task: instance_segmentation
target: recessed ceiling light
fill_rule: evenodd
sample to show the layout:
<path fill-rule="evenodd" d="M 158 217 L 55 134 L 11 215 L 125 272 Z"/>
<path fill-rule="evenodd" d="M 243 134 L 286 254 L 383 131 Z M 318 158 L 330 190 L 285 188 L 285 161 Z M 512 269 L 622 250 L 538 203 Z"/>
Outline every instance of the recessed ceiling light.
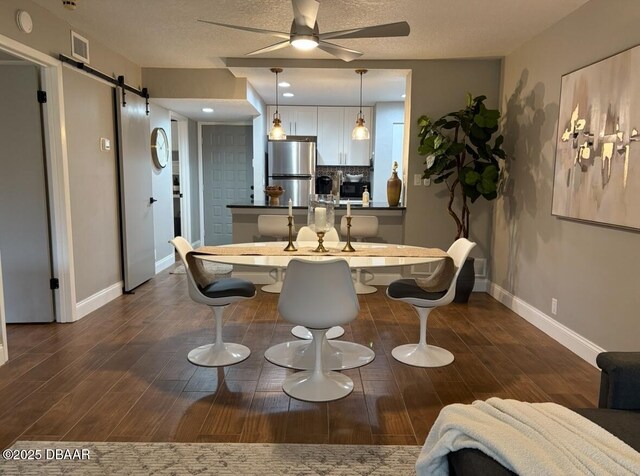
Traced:
<path fill-rule="evenodd" d="M 206 107 L 202 108 L 202 111 L 206 113 L 213 113 L 214 111 L 214 109 L 210 107 Z"/>
<path fill-rule="evenodd" d="M 406 94 L 402 94 L 401 97 L 402 98 L 406 98 Z"/>
<path fill-rule="evenodd" d="M 291 86 L 290 83 L 289 83 L 285 81 L 281 81 L 283 82 L 279 82 L 278 85 L 280 87 L 286 88 Z"/>
<path fill-rule="evenodd" d="M 288 92 L 282 94 L 284 95 L 282 96 L 287 97 L 294 97 L 294 93 Z"/>

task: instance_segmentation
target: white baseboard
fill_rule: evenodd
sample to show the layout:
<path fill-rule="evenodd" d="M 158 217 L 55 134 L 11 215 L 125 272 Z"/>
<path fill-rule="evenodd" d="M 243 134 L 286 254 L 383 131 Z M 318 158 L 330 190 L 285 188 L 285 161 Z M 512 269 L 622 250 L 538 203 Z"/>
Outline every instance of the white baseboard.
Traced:
<path fill-rule="evenodd" d="M 155 262 L 155 273 L 158 274 L 171 266 L 175 263 L 175 253 L 174 255 L 173 253 L 160 260 Z"/>
<path fill-rule="evenodd" d="M 83 317 L 106 304 L 121 295 L 122 295 L 123 284 L 122 280 L 112 285 L 77 303 L 76 306 L 77 320 Z"/>
<path fill-rule="evenodd" d="M 0 366 L 7 362 L 7 354 L 4 345 L 3 346 L 0 342 Z"/>
<path fill-rule="evenodd" d="M 542 331 L 592 365 L 596 367 L 596 359 L 597 355 L 605 350 L 536 308 L 505 290 L 495 283 L 490 283 L 489 289 L 488 293 L 497 300 Z"/>

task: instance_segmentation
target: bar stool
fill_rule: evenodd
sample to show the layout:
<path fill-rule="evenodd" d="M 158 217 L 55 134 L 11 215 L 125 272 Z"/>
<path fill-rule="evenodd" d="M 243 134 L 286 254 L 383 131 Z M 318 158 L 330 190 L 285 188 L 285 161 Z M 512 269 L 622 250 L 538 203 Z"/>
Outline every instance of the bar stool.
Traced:
<path fill-rule="evenodd" d="M 350 237 L 356 241 L 366 241 L 367 238 L 377 237 L 379 224 L 377 216 L 356 215 L 352 215 Z M 361 277 L 362 268 L 355 268 L 354 286 L 357 294 L 369 294 L 374 293 L 378 290 L 373 286 L 367 285 L 362 282 Z M 341 232 L 342 236 L 347 236 L 347 223 L 346 216 L 341 217 Z"/>
<path fill-rule="evenodd" d="M 258 215 L 258 233 L 262 236 L 275 238 L 278 242 L 288 238 L 289 229 L 288 226 L 288 217 L 285 215 Z M 276 275 L 276 282 L 262 287 L 262 291 L 270 293 L 280 293 L 282 287 L 284 267 L 278 267 L 271 270 L 269 274 L 275 269 Z"/>
<path fill-rule="evenodd" d="M 297 242 L 304 241 L 317 241 L 317 235 L 309 226 L 303 226 L 298 232 L 296 240 Z M 295 337 L 308 340 L 312 338 L 311 332 L 303 326 L 295 326 L 291 332 Z M 337 244 L 340 240 L 337 230 L 335 228 L 331 228 L 324 236 L 324 241 L 330 246 L 331 242 Z M 341 337 L 345 331 L 340 325 L 330 328 L 326 335 L 326 339 L 335 339 Z"/>

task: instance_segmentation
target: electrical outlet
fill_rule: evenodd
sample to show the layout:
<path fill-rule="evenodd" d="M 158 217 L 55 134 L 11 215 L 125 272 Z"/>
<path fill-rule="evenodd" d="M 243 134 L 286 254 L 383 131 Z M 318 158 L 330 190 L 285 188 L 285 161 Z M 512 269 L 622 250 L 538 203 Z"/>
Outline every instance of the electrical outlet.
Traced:
<path fill-rule="evenodd" d="M 422 174 L 414 174 L 414 186 L 418 186 L 422 185 Z"/>
<path fill-rule="evenodd" d="M 551 312 L 553 315 L 557 315 L 557 310 L 558 302 L 556 298 L 552 298 L 551 303 Z"/>

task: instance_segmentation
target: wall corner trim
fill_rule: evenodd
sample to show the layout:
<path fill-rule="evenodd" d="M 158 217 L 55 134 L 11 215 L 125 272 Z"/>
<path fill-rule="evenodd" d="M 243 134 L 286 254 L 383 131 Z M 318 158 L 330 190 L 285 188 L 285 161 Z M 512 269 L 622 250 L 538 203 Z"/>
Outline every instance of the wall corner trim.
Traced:
<path fill-rule="evenodd" d="M 83 317 L 106 304 L 121 295 L 122 295 L 124 282 L 120 281 L 116 283 L 102 290 L 101 290 L 76 304 L 76 310 L 77 320 Z"/>
<path fill-rule="evenodd" d="M 597 355 L 605 350 L 554 319 L 528 303 L 507 291 L 491 281 L 488 293 L 497 300 L 530 323 L 573 352 L 587 362 L 596 367 L 596 359 Z"/>

